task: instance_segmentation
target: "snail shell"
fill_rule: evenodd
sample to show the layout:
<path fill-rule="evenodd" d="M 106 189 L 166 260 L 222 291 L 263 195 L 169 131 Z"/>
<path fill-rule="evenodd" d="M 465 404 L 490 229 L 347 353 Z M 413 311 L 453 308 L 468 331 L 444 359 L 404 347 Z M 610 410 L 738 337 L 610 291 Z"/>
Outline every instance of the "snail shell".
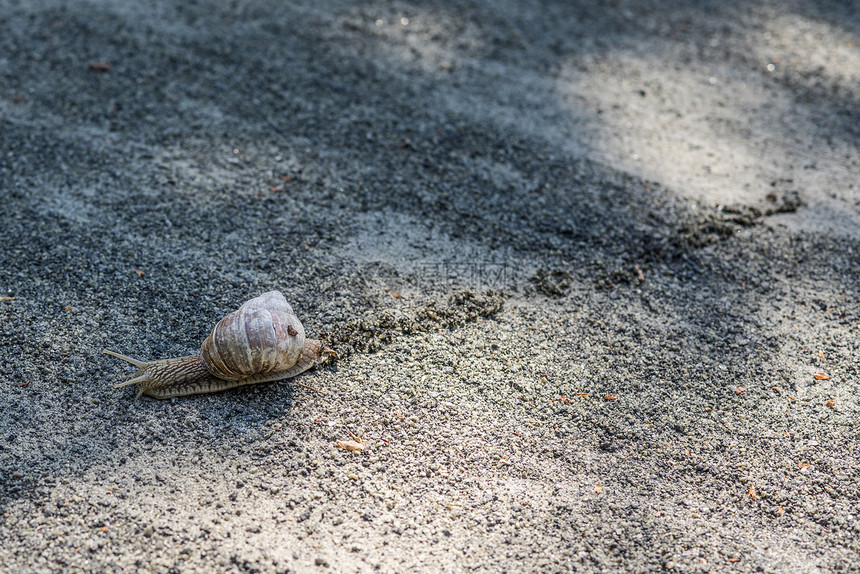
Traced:
<path fill-rule="evenodd" d="M 139 367 L 130 380 L 115 386 L 137 385 L 139 393 L 159 398 L 214 392 L 243 385 L 281 380 L 295 376 L 336 356 L 334 351 L 324 347 L 320 341 L 306 338 L 304 328 L 283 295 L 276 290 L 250 300 L 218 322 L 202 345 L 200 354 L 154 361 L 140 361 L 106 349 L 103 352 Z"/>
<path fill-rule="evenodd" d="M 250 300 L 218 322 L 202 344 L 201 359 L 211 374 L 225 380 L 240 380 L 256 374 L 282 371 L 294 365 L 301 354 L 305 343 L 305 332 L 303 326 L 282 294 L 276 290 Z"/>

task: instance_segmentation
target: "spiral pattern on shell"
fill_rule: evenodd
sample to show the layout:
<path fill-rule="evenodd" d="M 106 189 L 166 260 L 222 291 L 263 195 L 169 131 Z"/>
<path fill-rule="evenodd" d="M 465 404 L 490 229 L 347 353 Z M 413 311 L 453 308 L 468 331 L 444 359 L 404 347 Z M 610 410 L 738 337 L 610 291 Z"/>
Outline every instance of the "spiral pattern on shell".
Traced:
<path fill-rule="evenodd" d="M 300 357 L 305 344 L 305 332 L 303 326 L 282 294 L 276 290 L 250 300 L 218 322 L 202 344 L 201 357 L 208 371 L 214 376 L 227 380 L 240 380 L 256 374 L 280 371 L 291 368 Z"/>

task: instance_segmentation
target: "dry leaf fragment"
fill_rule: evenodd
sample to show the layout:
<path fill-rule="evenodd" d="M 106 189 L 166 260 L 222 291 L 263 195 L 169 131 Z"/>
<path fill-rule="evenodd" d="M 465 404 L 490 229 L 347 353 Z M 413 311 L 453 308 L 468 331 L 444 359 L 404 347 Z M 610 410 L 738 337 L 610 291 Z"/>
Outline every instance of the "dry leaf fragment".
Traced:
<path fill-rule="evenodd" d="M 352 441 L 340 441 L 336 441 L 337 446 L 345 450 L 352 452 L 360 451 L 364 449 L 365 445 L 363 443 Z"/>
<path fill-rule="evenodd" d="M 598 483 L 593 489 L 594 493 L 599 494 L 601 494 L 603 490 L 603 489 L 602 485 Z"/>
<path fill-rule="evenodd" d="M 357 452 L 361 451 L 365 448 L 365 444 L 360 437 L 357 436 L 347 429 L 347 433 L 355 440 L 349 441 L 336 441 L 337 446 L 341 448 L 350 452 Z"/>
<path fill-rule="evenodd" d="M 579 392 L 575 394 L 580 397 L 589 397 L 590 395 L 589 393 L 585 392 Z"/>
<path fill-rule="evenodd" d="M 825 402 L 825 406 L 826 406 L 832 409 L 835 409 L 835 404 L 834 400 L 830 399 Z"/>
<path fill-rule="evenodd" d="M 814 378 L 817 380 L 828 380 L 831 378 L 823 372 L 818 372 L 814 374 Z"/>
<path fill-rule="evenodd" d="M 63 307 L 64 310 L 70 313 L 74 313 L 75 311 L 73 307 L 69 305 L 67 305 Z"/>
<path fill-rule="evenodd" d="M 776 513 L 777 513 L 777 516 L 782 516 L 784 512 L 784 510 L 782 506 L 778 506 Z"/>
<path fill-rule="evenodd" d="M 138 276 L 143 277 L 145 274 L 145 272 L 137 268 L 135 268 L 134 271 Z"/>
<path fill-rule="evenodd" d="M 735 392 L 738 395 L 742 394 L 746 389 L 743 387 L 738 387 Z"/>
<path fill-rule="evenodd" d="M 748 492 L 748 496 L 752 498 L 753 500 L 757 500 L 758 498 L 757 493 L 756 495 L 755 485 L 751 484 Z"/>
<path fill-rule="evenodd" d="M 604 399 L 608 401 L 615 400 L 617 399 L 617 396 L 609 394 L 605 394 L 604 397 Z"/>

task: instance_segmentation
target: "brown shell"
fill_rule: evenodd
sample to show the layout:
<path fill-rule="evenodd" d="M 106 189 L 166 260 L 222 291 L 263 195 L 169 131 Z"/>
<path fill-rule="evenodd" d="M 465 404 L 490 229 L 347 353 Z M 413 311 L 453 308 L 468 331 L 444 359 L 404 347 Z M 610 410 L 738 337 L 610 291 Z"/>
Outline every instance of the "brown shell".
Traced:
<path fill-rule="evenodd" d="M 227 380 L 238 380 L 260 373 L 268 373 L 288 369 L 298 361 L 305 343 L 305 332 L 303 326 L 282 294 L 276 290 L 250 300 L 218 322 L 202 344 L 201 357 L 208 371 L 216 377 Z"/>

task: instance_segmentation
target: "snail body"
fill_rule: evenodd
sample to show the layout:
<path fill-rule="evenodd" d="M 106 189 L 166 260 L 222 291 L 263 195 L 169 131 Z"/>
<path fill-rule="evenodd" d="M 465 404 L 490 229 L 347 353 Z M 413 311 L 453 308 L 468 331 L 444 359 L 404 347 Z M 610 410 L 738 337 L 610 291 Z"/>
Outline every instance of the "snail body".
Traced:
<path fill-rule="evenodd" d="M 106 349 L 102 352 L 130 363 L 138 368 L 130 380 L 114 386 L 136 385 L 140 393 L 160 399 L 178 396 L 216 392 L 243 385 L 284 380 L 295 376 L 336 356 L 334 351 L 324 347 L 320 341 L 306 338 L 303 326 L 282 294 L 276 290 L 250 300 L 218 322 L 204 341 L 200 354 L 154 361 L 140 361 Z"/>

